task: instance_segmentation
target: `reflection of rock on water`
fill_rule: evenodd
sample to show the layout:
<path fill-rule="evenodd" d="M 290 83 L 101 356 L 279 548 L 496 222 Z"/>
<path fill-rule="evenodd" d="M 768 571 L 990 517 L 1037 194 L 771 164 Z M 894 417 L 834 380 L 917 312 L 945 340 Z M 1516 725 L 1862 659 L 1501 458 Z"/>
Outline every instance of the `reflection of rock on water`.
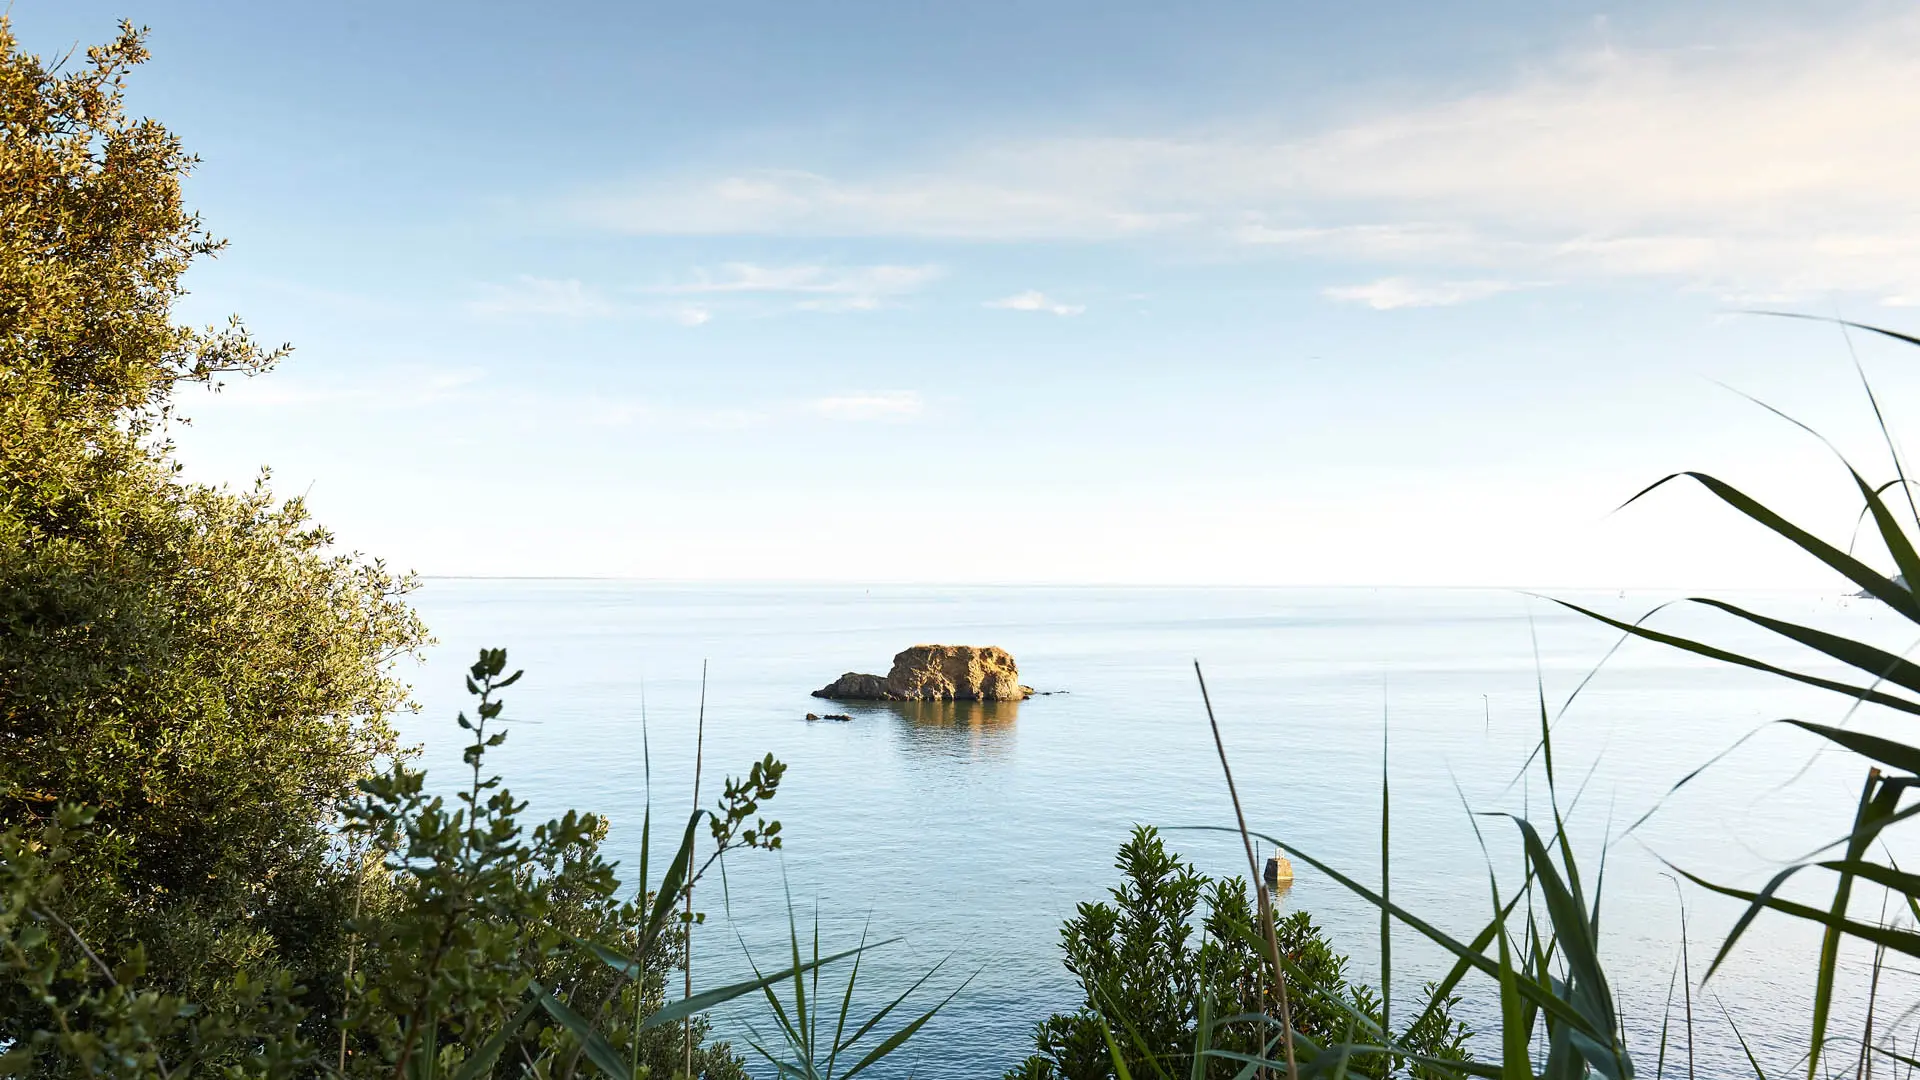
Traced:
<path fill-rule="evenodd" d="M 928 701 L 886 702 L 883 708 L 896 714 L 913 727 L 933 729 L 964 729 L 987 730 L 1011 727 L 1017 718 L 1020 703 L 1016 701 Z"/>
<path fill-rule="evenodd" d="M 925 757 L 957 762 L 1001 760 L 1014 750 L 1018 702 L 938 701 L 898 701 L 875 704 L 874 713 L 890 713 L 897 718 L 895 744 L 913 757 Z"/>

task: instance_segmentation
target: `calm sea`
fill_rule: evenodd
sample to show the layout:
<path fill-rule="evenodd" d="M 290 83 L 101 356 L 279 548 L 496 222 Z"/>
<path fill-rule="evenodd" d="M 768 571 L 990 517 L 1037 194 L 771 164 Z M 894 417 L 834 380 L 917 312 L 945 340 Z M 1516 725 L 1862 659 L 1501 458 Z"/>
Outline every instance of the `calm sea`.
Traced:
<path fill-rule="evenodd" d="M 1645 1075 L 1652 1075 L 1687 908 L 1696 983 L 1738 908 L 1676 882 L 1662 860 L 1725 882 L 1756 888 L 1784 863 L 1845 830 L 1865 767 L 1767 722 L 1786 716 L 1840 722 L 1846 702 L 1635 641 L 1602 662 L 1618 635 L 1548 602 L 1509 591 L 693 586 L 596 581 L 434 579 L 415 597 L 439 642 L 413 679 L 424 710 L 403 725 L 443 783 L 459 771 L 461 671 L 479 647 L 503 645 L 528 676 L 507 695 L 513 736 L 493 762 L 538 813 L 590 808 L 612 819 L 611 851 L 632 859 L 648 794 L 641 728 L 645 702 L 656 819 L 685 821 L 704 664 L 706 793 L 769 751 L 791 767 L 770 813 L 783 821 L 784 853 L 744 853 L 700 891 L 697 989 L 745 972 L 744 948 L 768 965 L 781 962 L 791 906 L 809 935 L 816 913 L 825 948 L 855 945 L 863 931 L 902 941 L 870 955 L 861 970 L 862 1000 L 884 1000 L 946 957 L 919 997 L 929 1005 L 970 977 L 966 987 L 881 1076 L 991 1077 L 1029 1053 L 1034 1022 L 1079 1000 L 1057 950 L 1060 922 L 1117 884 L 1113 853 L 1133 826 L 1227 826 L 1233 818 L 1193 672 L 1203 664 L 1250 821 L 1373 883 L 1379 879 L 1379 799 L 1384 736 L 1391 787 L 1394 899 L 1467 938 L 1489 912 L 1487 868 L 1467 810 L 1546 814 L 1541 769 L 1522 769 L 1539 735 L 1541 687 L 1557 721 L 1555 761 L 1591 885 L 1606 849 L 1602 943 Z M 1815 935 L 1788 920 L 1766 920 L 1694 999 L 1700 1076 L 1750 1073 L 1720 1013 L 1722 1002 L 1770 1070 L 1789 1067 L 1804 1036 Z M 830 707 L 808 693 L 847 670 L 885 672 L 895 651 L 919 642 L 1003 645 L 1017 657 L 1026 683 L 1060 694 L 989 708 Z M 1303 866 L 1285 905 L 1314 913 L 1368 982 L 1378 980 L 1378 914 Z M 1908 647 L 1898 623 L 1868 602 L 1800 593 L 1733 597 L 1755 608 Z M 1208 873 L 1245 873 L 1239 841 L 1211 832 L 1167 831 L 1174 846 Z M 1394 937 L 1396 997 L 1406 1002 L 1446 961 L 1403 930 Z M 1673 608 L 1661 623 L 1739 646 L 1766 643 L 1733 620 Z M 1871 956 L 1848 953 L 1839 1031 L 1856 1036 Z M 1683 776 L 1758 728 L 1762 731 L 1677 794 L 1631 836 L 1621 835 Z M 1479 818 L 1504 885 L 1517 881 L 1512 825 Z M 1557 593 L 1567 599 L 1637 617 L 1667 596 Z M 1897 1014 L 1920 1001 L 1914 979 L 1891 974 L 1880 993 Z M 773 1033 L 757 1006 L 723 1014 L 727 1034 Z M 1487 986 L 1470 984 L 1465 1017 L 1486 1022 Z M 849 711 L 853 723 L 805 723 L 806 712 Z M 1599 667 L 1562 717 L 1561 705 Z"/>

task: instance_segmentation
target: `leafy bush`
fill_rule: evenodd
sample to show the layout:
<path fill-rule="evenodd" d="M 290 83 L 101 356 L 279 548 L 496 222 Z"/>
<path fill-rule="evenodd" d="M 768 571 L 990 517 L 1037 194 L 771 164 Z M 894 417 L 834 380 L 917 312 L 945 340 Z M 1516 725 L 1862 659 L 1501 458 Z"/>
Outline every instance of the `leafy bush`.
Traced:
<path fill-rule="evenodd" d="M 179 184 L 195 161 L 162 125 L 125 112 L 123 79 L 147 54 L 131 26 L 63 71 L 23 53 L 0 15 L 0 654 L 0 822 L 30 837 L 55 821 L 62 802 L 92 808 L 91 840 L 60 867 L 65 915 L 104 954 L 146 953 L 145 979 L 161 991 L 209 1002 L 240 979 L 258 986 L 283 969 L 309 989 L 336 986 L 346 954 L 355 875 L 329 854 L 340 802 L 395 743 L 387 719 L 407 698 L 388 663 L 424 642 L 424 629 L 402 601 L 407 585 L 377 563 L 330 552 L 330 535 L 308 521 L 299 500 L 277 504 L 263 484 L 242 494 L 181 482 L 167 437 L 177 387 L 268 370 L 283 353 L 260 349 L 238 324 L 196 331 L 170 321 L 187 266 L 221 247 L 184 208 Z M 20 985 L 0 985 L 0 1040 L 38 1007 Z"/>
<path fill-rule="evenodd" d="M 1269 1006 L 1267 961 L 1244 879 L 1211 879 L 1168 851 L 1154 828 L 1138 827 L 1119 851 L 1115 864 L 1126 880 L 1111 891 L 1111 902 L 1085 902 L 1061 930 L 1066 965 L 1086 995 L 1079 1009 L 1042 1020 L 1035 1033 L 1036 1053 L 1007 1074 L 1007 1080 L 1104 1080 L 1117 1074 L 1116 1057 L 1131 1076 L 1196 1075 L 1233 1078 L 1246 1063 L 1221 1054 L 1262 1056 L 1276 1044 L 1264 1012 Z M 1338 1042 L 1369 1020 L 1377 1028 L 1383 1022 L 1380 998 L 1371 987 L 1348 979 L 1348 959 L 1334 950 L 1307 913 L 1298 911 L 1277 925 L 1278 946 L 1289 976 L 1292 1023 L 1299 1034 L 1320 1043 Z M 1399 1041 L 1405 1049 L 1437 1058 L 1463 1060 L 1467 1029 L 1452 1017 L 1453 998 L 1442 996 Z M 1354 1076 L 1385 1076 L 1400 1060 L 1354 1057 L 1349 1068 Z M 1193 1071 L 1196 1052 L 1204 1053 L 1201 1071 Z M 1205 913 L 1196 925 L 1195 915 L 1204 900 Z"/>
<path fill-rule="evenodd" d="M 370 854 L 356 874 L 361 911 L 348 921 L 350 961 L 336 976 L 339 997 L 315 994 L 284 967 L 256 976 L 244 970 L 213 994 L 197 999 L 161 988 L 142 944 L 99 949 L 65 916 L 67 868 L 86 863 L 101 840 L 93 812 L 66 803 L 38 830 L 15 825 L 0 838 L 0 980 L 26 1007 L 4 1020 L 0 1073 L 40 1076 L 181 1077 L 210 1069 L 234 1077 L 351 1076 L 465 1080 L 497 1074 L 565 1079 L 587 1068 L 621 1080 L 683 1075 L 689 1039 L 695 1077 L 741 1080 L 741 1061 L 723 1046 L 706 1045 L 707 1024 L 698 1009 L 760 988 L 771 978 L 668 1003 L 667 976 L 683 960 L 686 922 L 679 906 L 705 870 L 730 851 L 780 846 L 779 825 L 756 816 L 776 791 L 785 767 L 768 757 L 729 783 L 715 810 L 695 812 L 658 887 L 621 900 L 622 884 L 599 850 L 606 824 L 595 816 L 570 813 L 527 830 L 518 818 L 526 806 L 483 770 L 485 754 L 505 740 L 497 691 L 521 677 L 504 675 L 505 653 L 484 651 L 470 672 L 478 719 L 458 718 L 474 739 L 466 751 L 472 779 L 451 801 L 427 793 L 425 774 L 401 764 L 360 784 L 365 796 L 346 809 L 348 833 Z M 697 825 L 707 820 L 713 849 L 695 866 Z"/>
<path fill-rule="evenodd" d="M 311 1046 L 297 1031 L 303 1010 L 292 1001 L 298 990 L 285 970 L 258 981 L 241 972 L 224 991 L 215 1010 L 147 986 L 148 957 L 137 944 L 108 964 L 59 913 L 63 873 L 94 839 L 92 812 L 64 804 L 37 831 L 15 827 L 0 835 L 0 973 L 16 999 L 32 1002 L 30 1014 L 11 1017 L 0 1040 L 0 1076 L 184 1077 L 211 1066 L 238 1076 L 285 1077 L 311 1058 Z"/>

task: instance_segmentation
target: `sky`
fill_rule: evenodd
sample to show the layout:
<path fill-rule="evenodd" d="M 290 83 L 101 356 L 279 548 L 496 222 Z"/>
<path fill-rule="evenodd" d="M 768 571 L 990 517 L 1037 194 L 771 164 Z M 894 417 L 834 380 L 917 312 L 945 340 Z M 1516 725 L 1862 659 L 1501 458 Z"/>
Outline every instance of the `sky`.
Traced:
<path fill-rule="evenodd" d="M 149 26 L 154 58 L 130 80 L 131 107 L 169 124 L 202 159 L 187 195 L 230 248 L 192 273 L 183 317 L 205 323 L 239 312 L 259 338 L 296 349 L 272 375 L 186 395 L 177 442 L 191 478 L 245 485 L 264 465 L 350 548 L 421 573 L 839 582 L 1824 588 L 1835 580 L 1694 488 L 1674 485 L 1618 510 L 1638 489 L 1683 468 L 1713 472 L 1837 540 L 1852 531 L 1858 503 L 1833 453 L 1747 396 L 1813 425 L 1876 478 L 1891 470 L 1852 364 L 1857 353 L 1899 434 L 1920 418 L 1920 352 L 1825 325 L 1745 314 L 1766 308 L 1920 328 L 1920 11 L 1898 4 L 1220 3 L 398 3 L 268 4 L 11 0 L 23 46 L 48 56 L 108 38 L 121 16 Z"/>

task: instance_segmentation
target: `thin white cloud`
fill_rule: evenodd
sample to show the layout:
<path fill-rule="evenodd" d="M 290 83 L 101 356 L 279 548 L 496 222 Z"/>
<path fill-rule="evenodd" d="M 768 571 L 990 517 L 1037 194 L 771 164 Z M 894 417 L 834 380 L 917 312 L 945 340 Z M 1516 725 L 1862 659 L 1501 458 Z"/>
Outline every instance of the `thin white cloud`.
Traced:
<path fill-rule="evenodd" d="M 1038 290 L 1029 290 L 1024 292 L 984 303 L 985 307 L 1009 310 L 1049 313 L 1058 316 L 1078 316 L 1086 310 L 1084 305 L 1073 305 L 1057 302 Z"/>
<path fill-rule="evenodd" d="M 1402 308 L 1448 306 L 1487 298 L 1531 286 L 1526 283 L 1490 280 L 1449 281 L 1424 283 L 1400 277 L 1389 277 L 1365 284 L 1329 287 L 1322 290 L 1322 295 L 1337 301 L 1362 303 L 1376 310 L 1389 310 Z"/>
<path fill-rule="evenodd" d="M 715 300 L 756 295 L 795 297 L 785 304 L 794 311 L 855 312 L 881 309 L 894 299 L 918 290 L 941 275 L 940 267 L 929 265 L 874 265 L 843 267 L 810 264 L 769 266 L 747 263 L 728 263 L 715 270 L 699 270 L 689 280 L 613 291 L 572 279 L 556 279 L 522 275 L 507 284 L 489 283 L 479 286 L 479 295 L 467 304 L 468 311 L 483 315 L 591 319 L 631 315 L 666 319 L 691 328 L 703 325 L 715 318 Z M 686 302 L 666 303 L 633 302 L 633 295 L 689 298 Z"/>
<path fill-rule="evenodd" d="M 718 272 L 702 271 L 691 281 L 651 287 L 646 291 L 676 294 L 736 293 L 743 292 L 866 294 L 907 292 L 918 288 L 936 278 L 941 270 L 935 266 L 882 265 L 839 267 L 813 264 L 766 266 L 750 263 L 727 263 Z"/>
<path fill-rule="evenodd" d="M 480 286 L 480 295 L 466 305 L 471 312 L 487 315 L 527 315 L 572 318 L 595 318 L 612 316 L 619 310 L 601 291 L 574 279 L 552 279 L 520 274 L 511 284 L 486 283 Z"/>
<path fill-rule="evenodd" d="M 377 386 L 336 378 L 303 378 L 295 376 L 277 376 L 271 380 L 254 377 L 225 380 L 203 403 L 212 408 L 291 408 L 351 406 L 370 410 L 401 409 L 422 406 L 459 398 L 467 388 L 483 379 L 484 371 L 472 368 L 449 369 L 407 365 L 384 372 Z"/>
<path fill-rule="evenodd" d="M 715 270 L 700 270 L 690 280 L 644 287 L 640 291 L 653 294 L 714 297 L 748 295 L 793 296 L 791 307 L 798 310 L 833 312 L 871 311 L 886 306 L 890 300 L 917 291 L 940 276 L 941 268 L 931 265 L 890 265 L 834 266 L 815 264 L 769 266 L 751 263 L 727 263 Z"/>
<path fill-rule="evenodd" d="M 1427 222 L 1281 227 L 1257 223 L 1244 224 L 1232 231 L 1232 238 L 1242 245 L 1285 247 L 1311 252 L 1383 260 L 1432 260 L 1470 261 L 1485 257 L 1495 242 L 1463 225 Z"/>
<path fill-rule="evenodd" d="M 962 161 L 926 174 L 847 180 L 791 169 L 752 169 L 722 175 L 686 175 L 657 179 L 627 190 L 602 192 L 574 198 L 569 208 L 574 217 L 593 224 L 642 235 L 900 235 L 956 239 L 1034 239 L 1102 237 L 1148 233 L 1193 220 L 1187 211 L 1156 212 L 1103 202 L 1083 192 L 1027 176 L 965 175 L 973 167 Z"/>
<path fill-rule="evenodd" d="M 627 398 L 566 399 L 564 406 L 592 425 L 606 427 L 642 426 L 665 430 L 729 431 L 763 427 L 767 425 L 812 422 L 823 418 L 839 422 L 902 422 L 923 414 L 925 401 L 915 391 L 878 391 L 811 398 L 780 398 L 724 404 Z"/>
<path fill-rule="evenodd" d="M 1480 267 L 1533 277 L 1662 276 L 1734 294 L 1853 290 L 1904 297 L 1920 291 L 1920 99 L 1920 13 L 1888 7 L 1873 17 L 1772 27 L 1759 20 L 1709 47 L 1601 48 L 1550 57 L 1482 92 L 1347 109 L 1354 121 L 1309 131 L 1266 116 L 1241 117 L 1229 138 L 1212 131 L 1132 137 L 1039 138 L 978 143 L 916 167 L 837 176 L 780 168 L 657 177 L 629 190 L 601 192 L 575 201 L 573 212 L 603 227 L 636 233 L 858 235 L 1012 241 L 1164 237 L 1306 250 L 1327 256 L 1399 263 L 1409 269 Z"/>
<path fill-rule="evenodd" d="M 559 408 L 593 426 L 618 428 L 635 426 L 674 431 L 737 431 L 763 426 L 774 417 L 776 410 L 754 405 L 712 405 L 623 398 L 596 398 L 581 400 L 568 398 L 562 401 Z"/>
<path fill-rule="evenodd" d="M 918 393 L 911 391 L 897 391 L 860 394 L 819 398 L 808 403 L 807 410 L 820 416 L 839 421 L 900 421 L 920 415 L 924 408 L 924 402 Z"/>

